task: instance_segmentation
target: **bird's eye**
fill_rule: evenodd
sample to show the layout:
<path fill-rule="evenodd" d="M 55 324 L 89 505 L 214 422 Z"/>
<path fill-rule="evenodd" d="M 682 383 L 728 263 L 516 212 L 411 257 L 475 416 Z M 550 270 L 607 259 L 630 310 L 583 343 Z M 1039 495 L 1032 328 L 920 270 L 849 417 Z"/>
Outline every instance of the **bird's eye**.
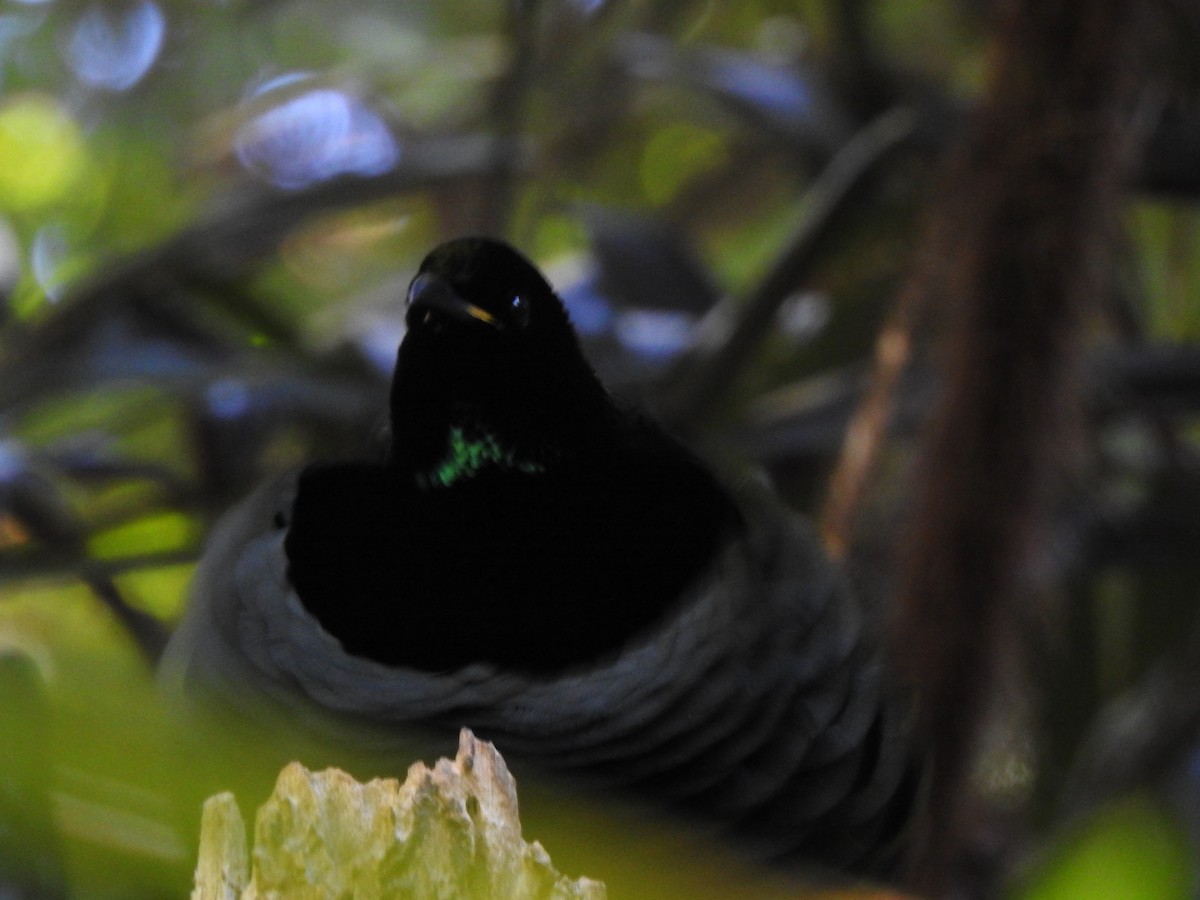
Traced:
<path fill-rule="evenodd" d="M 529 303 L 520 295 L 514 295 L 510 301 L 509 306 L 511 316 L 516 323 L 523 327 L 528 324 L 530 314 Z"/>

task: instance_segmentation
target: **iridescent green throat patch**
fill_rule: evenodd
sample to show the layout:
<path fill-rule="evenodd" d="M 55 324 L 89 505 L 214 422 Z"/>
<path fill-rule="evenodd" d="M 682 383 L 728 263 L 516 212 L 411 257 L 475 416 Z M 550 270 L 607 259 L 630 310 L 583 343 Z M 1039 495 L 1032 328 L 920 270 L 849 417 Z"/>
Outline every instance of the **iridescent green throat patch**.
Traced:
<path fill-rule="evenodd" d="M 450 429 L 445 458 L 430 471 L 416 475 L 418 483 L 422 488 L 445 488 L 472 477 L 489 467 L 526 473 L 544 472 L 544 466 L 535 462 L 519 458 L 511 448 L 503 446 L 495 436 L 486 432 L 477 437 L 467 438 L 462 428 L 455 426 Z"/>

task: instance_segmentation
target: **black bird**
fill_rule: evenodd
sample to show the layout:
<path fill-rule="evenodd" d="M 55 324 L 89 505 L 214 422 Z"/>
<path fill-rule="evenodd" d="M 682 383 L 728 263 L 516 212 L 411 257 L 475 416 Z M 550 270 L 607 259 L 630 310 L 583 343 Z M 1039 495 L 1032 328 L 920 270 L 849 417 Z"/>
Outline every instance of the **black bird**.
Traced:
<path fill-rule="evenodd" d="M 407 333 L 400 349 L 391 396 L 392 448 L 386 464 L 316 466 L 302 474 L 285 541 L 291 581 L 305 607 L 349 652 L 386 663 L 442 672 L 481 660 L 526 672 L 550 672 L 611 652 L 664 613 L 707 561 L 738 518 L 734 506 L 707 470 L 651 422 L 619 410 L 587 364 L 562 306 L 536 268 L 505 246 L 480 240 L 461 240 L 440 247 L 425 260 L 408 294 Z"/>
<path fill-rule="evenodd" d="M 759 490 L 732 495 L 700 461 L 653 422 L 615 403 L 586 362 L 562 304 L 535 266 L 496 240 L 465 238 L 441 245 L 424 260 L 408 292 L 407 332 L 400 346 L 390 400 L 391 446 L 386 461 L 316 465 L 263 487 L 217 529 L 198 571 L 189 610 L 166 655 L 163 677 L 233 700 L 254 692 L 395 728 L 468 726 L 509 754 L 640 793 L 727 828 L 764 857 L 863 869 L 885 859 L 909 810 L 912 783 L 902 704 L 885 690 L 855 602 L 803 523 Z"/>

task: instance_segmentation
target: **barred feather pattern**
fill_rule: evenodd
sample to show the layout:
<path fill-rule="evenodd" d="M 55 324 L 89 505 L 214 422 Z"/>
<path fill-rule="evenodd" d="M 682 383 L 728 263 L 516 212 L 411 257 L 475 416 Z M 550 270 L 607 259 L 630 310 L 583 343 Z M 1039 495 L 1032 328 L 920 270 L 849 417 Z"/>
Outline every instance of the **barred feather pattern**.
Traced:
<path fill-rule="evenodd" d="M 189 609 L 164 658 L 161 676 L 171 690 L 200 691 L 234 705 L 252 704 L 263 694 L 316 721 L 329 712 L 393 729 L 470 727 L 506 754 L 636 794 L 717 826 L 760 858 L 786 864 L 816 863 L 852 871 L 883 871 L 891 859 L 913 800 L 915 769 L 907 737 L 907 705 L 885 683 L 859 607 L 806 524 L 764 496 L 740 500 L 749 527 L 728 545 L 665 621 L 614 656 L 549 678 L 536 678 L 478 663 L 447 674 L 390 667 L 346 653 L 305 609 L 287 582 L 282 529 L 275 524 L 277 512 L 289 510 L 294 481 L 286 479 L 260 489 L 219 528 L 198 572 Z"/>

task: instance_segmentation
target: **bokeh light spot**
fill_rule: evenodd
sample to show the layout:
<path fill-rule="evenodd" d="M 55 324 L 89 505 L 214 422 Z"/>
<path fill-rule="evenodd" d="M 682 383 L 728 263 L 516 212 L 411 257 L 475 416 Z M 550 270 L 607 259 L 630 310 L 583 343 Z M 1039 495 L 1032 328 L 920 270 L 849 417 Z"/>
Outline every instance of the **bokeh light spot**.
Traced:
<path fill-rule="evenodd" d="M 618 339 L 630 351 L 645 357 L 660 360 L 672 358 L 690 347 L 694 339 L 695 317 L 688 313 L 669 310 L 638 309 L 622 311 L 617 318 L 615 328 Z"/>
<path fill-rule="evenodd" d="M 246 385 L 238 379 L 220 379 L 209 386 L 206 392 L 206 399 L 209 410 L 217 419 L 236 419 L 248 414 L 252 405 L 252 397 Z"/>
<path fill-rule="evenodd" d="M 243 165 L 285 189 L 298 189 L 342 174 L 378 175 L 392 168 L 399 159 L 399 147 L 382 119 L 356 98 L 340 90 L 315 86 L 310 90 L 295 94 L 242 126 L 235 136 L 235 150 Z M 259 91 L 260 95 L 305 79 L 303 75 L 290 75 L 272 82 Z"/>
<path fill-rule="evenodd" d="M 107 6 L 97 4 L 90 7 L 77 22 L 66 50 L 66 61 L 80 81 L 88 86 L 114 91 L 126 90 L 138 82 L 152 66 L 162 46 L 166 25 L 165 17 L 159 7 L 148 0 L 141 0 L 122 14 Z"/>
<path fill-rule="evenodd" d="M 78 124 L 51 98 L 36 92 L 13 96 L 0 107 L 0 208 L 13 211 L 33 210 L 52 204 L 73 188 L 86 163 L 86 152 Z"/>
<path fill-rule="evenodd" d="M 609 300 L 599 292 L 595 277 L 588 277 L 577 281 L 559 292 L 571 321 L 577 332 L 586 337 L 594 337 L 605 333 L 613 327 L 615 312 Z"/>

